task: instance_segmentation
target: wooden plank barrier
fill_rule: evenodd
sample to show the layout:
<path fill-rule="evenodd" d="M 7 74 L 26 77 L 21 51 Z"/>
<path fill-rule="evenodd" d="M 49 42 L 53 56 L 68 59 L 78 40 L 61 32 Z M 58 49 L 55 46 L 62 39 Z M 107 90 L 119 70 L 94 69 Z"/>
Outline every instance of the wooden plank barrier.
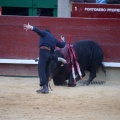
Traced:
<path fill-rule="evenodd" d="M 0 16 L 0 29 L 1 27 L 0 36 L 0 58 L 1 60 L 6 59 L 6 62 L 8 65 L 11 59 L 20 60 L 18 59 L 23 60 L 21 63 L 25 60 L 29 60 L 28 61 L 29 62 L 37 57 L 38 57 L 39 51 L 38 44 L 39 40 L 39 36 L 35 33 L 31 31 L 25 31 L 23 28 L 23 24 L 29 23 L 32 25 L 36 26 L 41 29 L 46 29 L 46 28 L 51 30 L 53 35 L 55 35 L 56 38 L 60 39 L 60 35 L 66 36 L 65 37 L 67 42 L 68 40 L 69 34 L 72 34 L 72 42 L 74 42 L 80 40 L 93 40 L 97 42 L 102 48 L 104 52 L 104 62 L 120 63 L 120 19 L 116 18 L 92 18 L 94 19 L 88 18 L 64 18 L 44 17 L 31 17 L 11 16 Z M 1 61 L 0 66 L 2 63 Z"/>

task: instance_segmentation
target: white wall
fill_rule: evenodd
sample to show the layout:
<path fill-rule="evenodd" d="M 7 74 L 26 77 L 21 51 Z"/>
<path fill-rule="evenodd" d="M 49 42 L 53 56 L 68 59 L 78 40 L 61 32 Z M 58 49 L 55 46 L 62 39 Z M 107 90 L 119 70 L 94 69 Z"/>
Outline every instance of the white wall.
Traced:
<path fill-rule="evenodd" d="M 57 17 L 67 18 L 71 17 L 70 4 L 69 0 L 58 0 L 58 12 Z"/>

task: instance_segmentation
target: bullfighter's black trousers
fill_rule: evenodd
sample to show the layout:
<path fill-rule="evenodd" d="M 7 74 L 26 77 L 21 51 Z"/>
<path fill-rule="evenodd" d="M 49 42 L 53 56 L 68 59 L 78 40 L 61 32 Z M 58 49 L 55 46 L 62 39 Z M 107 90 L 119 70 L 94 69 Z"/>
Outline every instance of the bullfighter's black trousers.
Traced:
<path fill-rule="evenodd" d="M 51 60 L 52 55 L 51 51 L 43 49 L 40 49 L 39 57 L 38 66 L 38 71 L 40 82 L 40 86 L 41 86 L 47 85 L 48 87 L 48 82 L 49 72 L 48 68 L 50 60 Z"/>

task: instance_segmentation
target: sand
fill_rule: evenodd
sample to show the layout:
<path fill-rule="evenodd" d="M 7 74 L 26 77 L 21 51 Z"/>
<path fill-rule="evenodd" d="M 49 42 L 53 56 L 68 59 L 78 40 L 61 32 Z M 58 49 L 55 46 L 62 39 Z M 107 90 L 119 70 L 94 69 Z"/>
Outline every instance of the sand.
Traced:
<path fill-rule="evenodd" d="M 112 82 L 106 82 L 106 84 L 99 85 L 97 84 L 92 84 L 88 86 L 81 86 L 79 82 L 76 87 L 56 86 L 52 83 L 52 80 L 50 83 L 53 90 L 48 94 L 37 94 L 36 91 L 39 87 L 39 82 L 38 78 L 28 77 L 29 78 L 17 77 L 0 77 L 0 120 L 120 120 L 120 82 L 114 83 L 114 81 Z"/>

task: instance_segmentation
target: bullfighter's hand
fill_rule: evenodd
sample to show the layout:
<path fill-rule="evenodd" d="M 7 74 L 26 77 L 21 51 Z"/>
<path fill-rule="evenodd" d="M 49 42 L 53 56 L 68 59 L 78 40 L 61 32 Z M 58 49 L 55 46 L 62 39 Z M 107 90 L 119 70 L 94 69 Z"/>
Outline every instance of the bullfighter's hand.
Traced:
<path fill-rule="evenodd" d="M 65 42 L 65 36 L 64 38 L 61 34 L 61 40 Z"/>
<path fill-rule="evenodd" d="M 27 24 L 23 24 L 23 27 L 26 31 L 30 29 L 31 30 L 33 30 L 33 25 L 32 27 L 29 23 Z"/>

